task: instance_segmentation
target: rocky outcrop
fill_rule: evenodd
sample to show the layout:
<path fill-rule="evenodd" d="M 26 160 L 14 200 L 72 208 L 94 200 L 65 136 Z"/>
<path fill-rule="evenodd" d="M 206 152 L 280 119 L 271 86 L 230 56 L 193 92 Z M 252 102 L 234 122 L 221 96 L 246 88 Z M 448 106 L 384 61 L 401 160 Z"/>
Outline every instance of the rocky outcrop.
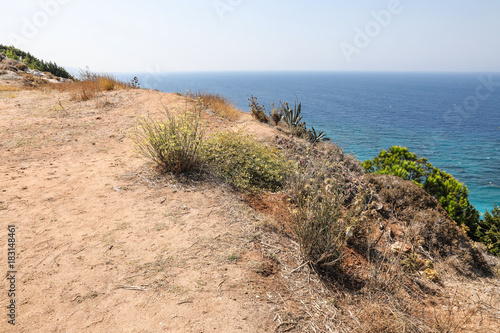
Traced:
<path fill-rule="evenodd" d="M 7 70 L 15 72 L 20 71 L 25 71 L 29 68 L 24 63 L 19 61 L 7 58 L 6 56 L 0 53 L 0 70 Z"/>
<path fill-rule="evenodd" d="M 445 261 L 463 275 L 477 274 L 482 275 L 490 275 L 490 268 L 482 254 L 459 226 L 449 217 L 447 213 L 436 200 L 421 188 L 412 182 L 395 176 L 370 174 L 364 176 L 364 180 L 370 185 L 376 194 L 374 200 L 374 212 L 378 217 L 380 232 L 388 235 L 389 242 L 393 242 L 399 246 L 411 250 L 425 258 L 434 260 Z"/>

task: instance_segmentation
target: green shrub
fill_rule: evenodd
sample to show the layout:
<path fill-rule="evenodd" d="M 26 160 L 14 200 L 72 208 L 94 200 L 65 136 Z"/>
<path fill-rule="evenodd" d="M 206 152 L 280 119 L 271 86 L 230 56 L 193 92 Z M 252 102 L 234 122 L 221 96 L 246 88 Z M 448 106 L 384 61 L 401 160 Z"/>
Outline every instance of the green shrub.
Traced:
<path fill-rule="evenodd" d="M 143 117 L 138 120 L 133 133 L 133 139 L 138 150 L 143 156 L 153 161 L 163 172 L 171 172 L 175 174 L 186 173 L 197 169 L 201 164 L 200 155 L 200 151 L 203 141 L 204 132 L 201 123 L 201 113 L 193 107 L 193 110 L 184 109 L 177 114 L 172 113 L 167 109 L 165 109 L 165 118 L 159 120 L 155 120 L 150 117 Z"/>
<path fill-rule="evenodd" d="M 279 191 L 283 187 L 288 174 L 292 168 L 292 164 L 286 160 L 276 148 L 268 146 L 260 142 L 243 132 L 221 131 L 212 136 L 204 145 L 203 150 L 203 158 L 218 176 L 222 177 L 235 186 L 243 189 Z"/>
<path fill-rule="evenodd" d="M 407 148 L 398 146 L 392 146 L 388 152 L 384 150 L 376 157 L 372 160 L 367 160 L 363 162 L 363 166 L 367 172 L 372 173 L 394 175 L 404 179 L 411 180 L 435 198 L 448 213 L 451 218 L 466 231 L 471 238 L 477 240 L 475 234 L 479 218 L 479 213 L 469 201 L 468 196 L 469 191 L 465 185 L 459 182 L 451 175 L 435 167 L 424 158 L 419 158 L 416 154 L 409 152 Z"/>
<path fill-rule="evenodd" d="M 428 163 L 426 158 L 419 158 L 416 154 L 409 152 L 407 148 L 398 146 L 392 146 L 389 151 L 383 150 L 372 160 L 366 160 L 363 162 L 363 166 L 366 172 L 370 173 L 394 175 L 404 179 L 410 180 L 422 187 L 422 183 L 424 182 L 426 175 L 431 171 L 431 165 Z"/>
<path fill-rule="evenodd" d="M 496 203 L 491 213 L 486 210 L 483 220 L 480 221 L 478 226 L 476 230 L 476 236 L 478 240 L 486 245 L 489 252 L 497 256 L 500 256 L 500 208 Z"/>
<path fill-rule="evenodd" d="M 446 210 L 450 217 L 465 229 L 470 237 L 476 240 L 475 233 L 479 219 L 479 213 L 469 201 L 468 196 L 469 191 L 465 185 L 459 182 L 451 175 L 437 168 L 433 168 L 431 172 L 427 177 L 423 186 L 424 190 L 438 200 L 442 207 Z"/>

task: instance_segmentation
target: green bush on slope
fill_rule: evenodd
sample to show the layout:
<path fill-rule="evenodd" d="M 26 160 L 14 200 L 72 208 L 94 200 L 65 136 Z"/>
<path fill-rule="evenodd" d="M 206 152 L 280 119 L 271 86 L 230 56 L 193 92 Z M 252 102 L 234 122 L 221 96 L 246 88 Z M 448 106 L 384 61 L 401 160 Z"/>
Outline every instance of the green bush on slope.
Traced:
<path fill-rule="evenodd" d="M 469 191 L 465 185 L 459 182 L 451 175 L 435 167 L 424 158 L 420 158 L 415 154 L 410 152 L 406 147 L 394 146 L 387 151 L 383 150 L 379 155 L 372 160 L 367 160 L 363 162 L 363 166 L 367 172 L 372 173 L 394 175 L 407 180 L 411 180 L 435 198 L 447 212 L 451 218 L 457 222 L 467 233 L 472 239 L 477 240 L 476 231 L 479 221 L 479 213 L 469 201 L 468 196 Z"/>
<path fill-rule="evenodd" d="M 293 167 L 292 163 L 286 160 L 279 150 L 273 147 L 261 143 L 249 135 L 242 132 L 222 131 L 217 133 L 205 142 L 202 151 L 202 157 L 210 168 L 214 170 L 216 174 L 225 179 L 234 186 L 247 190 L 261 190 L 278 191 L 282 189 L 289 174 Z"/>
<path fill-rule="evenodd" d="M 485 212 L 484 219 L 480 221 L 475 234 L 479 241 L 485 244 L 489 252 L 495 255 L 500 256 L 500 208 L 496 203 L 491 213 L 487 211 Z"/>

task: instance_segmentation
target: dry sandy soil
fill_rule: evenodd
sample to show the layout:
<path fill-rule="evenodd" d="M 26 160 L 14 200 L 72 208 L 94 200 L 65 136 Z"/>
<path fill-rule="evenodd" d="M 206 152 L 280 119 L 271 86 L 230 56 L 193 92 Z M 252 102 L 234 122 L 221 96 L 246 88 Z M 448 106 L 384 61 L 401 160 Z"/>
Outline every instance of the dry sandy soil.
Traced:
<path fill-rule="evenodd" d="M 270 299 L 277 298 L 276 277 L 264 268 L 266 260 L 252 239 L 259 236 L 258 225 L 263 218 L 243 202 L 243 198 L 227 187 L 206 182 L 198 184 L 174 182 L 159 178 L 148 164 L 134 152 L 129 132 L 137 116 L 162 111 L 162 104 L 169 107 L 186 104 L 180 95 L 141 90 L 114 91 L 87 102 L 71 102 L 68 94 L 47 90 L 0 92 L 0 176 L 1 266 L 7 272 L 7 225 L 16 225 L 17 268 L 16 285 L 17 315 L 15 328 L 7 323 L 6 313 L 8 281 L 2 279 L 0 332 L 270 332 L 277 327 Z M 255 130 L 247 114 L 235 125 L 248 127 L 250 132 Z"/>

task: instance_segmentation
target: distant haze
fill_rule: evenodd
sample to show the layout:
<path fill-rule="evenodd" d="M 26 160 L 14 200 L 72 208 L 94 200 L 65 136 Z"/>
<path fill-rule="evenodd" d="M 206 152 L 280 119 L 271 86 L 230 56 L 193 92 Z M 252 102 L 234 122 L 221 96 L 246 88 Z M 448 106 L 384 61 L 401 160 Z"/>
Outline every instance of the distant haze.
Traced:
<path fill-rule="evenodd" d="M 85 0 L 3 1 L 0 17 L 0 44 L 13 45 L 42 59 L 54 61 L 63 66 L 81 68 L 88 66 L 92 71 L 119 72 L 224 71 L 303 71 L 467 71 L 500 72 L 500 0 L 441 0 L 437 1 L 379 0 L 314 0 L 310 1 L 288 0 L 183 0 L 150 1 L 114 0 L 107 1 Z"/>

